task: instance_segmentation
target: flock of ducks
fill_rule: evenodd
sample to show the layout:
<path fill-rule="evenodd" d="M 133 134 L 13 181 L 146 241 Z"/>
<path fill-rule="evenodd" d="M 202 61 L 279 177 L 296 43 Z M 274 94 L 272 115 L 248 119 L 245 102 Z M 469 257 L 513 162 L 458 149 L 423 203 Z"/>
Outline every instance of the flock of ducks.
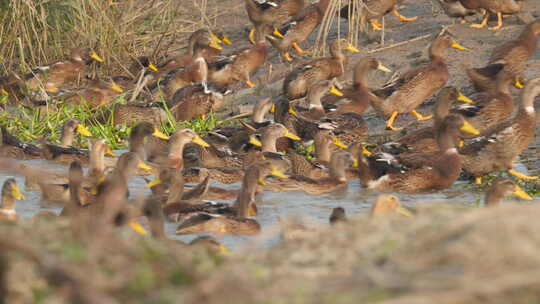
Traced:
<path fill-rule="evenodd" d="M 331 0 L 323 0 L 307 6 L 304 0 L 245 0 L 247 15 L 253 26 L 248 37 L 253 45 L 224 55 L 222 46 L 233 44 L 224 32 L 201 29 L 190 36 L 186 53 L 155 65 L 148 57 L 138 58 L 134 68 L 142 71 L 137 81 L 122 76 L 92 80 L 85 89 L 66 91 L 70 83 L 84 78 L 87 66 L 93 61 L 104 61 L 90 49 L 75 49 L 69 59 L 37 68 L 23 77 L 11 73 L 0 81 L 1 93 L 8 98 L 8 105 L 23 103 L 30 106 L 54 105 L 50 99 L 36 101 L 38 97 L 53 95 L 55 100 L 94 107 L 110 105 L 115 124 L 134 124 L 129 139 L 129 151 L 116 158 L 103 139 L 94 139 L 88 151 L 73 147 L 74 136 L 93 136 L 82 123 L 73 119 L 65 122 L 61 131 L 59 146 L 42 140 L 38 145 L 23 142 L 2 127 L 0 152 L 3 169 L 25 175 L 27 191 L 41 190 L 43 201 L 64 205 L 60 216 L 91 219 L 101 224 L 118 224 L 119 214 L 136 230 L 144 232 L 137 224 L 137 218 L 146 217 L 153 236 L 165 239 L 164 224 L 166 220 L 179 222 L 176 234 L 210 233 L 255 235 L 261 228 L 257 220 L 256 195 L 261 191 L 302 191 L 311 195 L 320 195 L 344 188 L 350 179 L 359 178 L 363 188 L 413 193 L 448 189 L 463 174 L 481 184 L 483 176 L 503 170 L 520 179 L 538 179 L 515 171 L 512 164 L 533 139 L 536 126 L 535 97 L 540 94 L 540 78 L 526 80 L 523 75 L 528 59 L 534 54 L 540 29 L 540 20 L 524 26 L 520 36 L 495 48 L 483 68 L 470 68 L 466 72 L 478 94 L 467 98 L 456 88 L 445 86 L 450 76 L 444 55 L 452 49 L 463 51 L 464 47 L 446 33 L 434 38 L 429 49 L 429 62 L 404 73 L 379 89 L 369 89 L 367 75 L 376 71 L 391 72 L 381 61 L 365 55 L 353 67 L 348 64 L 348 54 L 360 51 L 344 38 L 330 42 L 330 56 L 311 60 L 295 67 L 284 79 L 280 97 L 260 99 L 255 105 L 251 119 L 234 126 L 215 128 L 202 138 L 191 129 L 179 129 L 169 136 L 159 131 L 165 105 L 178 121 L 202 117 L 224 105 L 224 97 L 235 85 L 256 86 L 251 77 L 267 60 L 273 46 L 285 61 L 295 61 L 308 52 L 300 46 L 321 23 Z M 485 26 L 491 13 L 498 16 L 497 28 L 502 26 L 502 15 L 518 12 L 524 1 L 512 0 L 440 0 L 449 16 L 461 18 L 476 13 L 484 14 L 482 23 L 473 27 Z M 362 115 L 370 106 L 384 119 L 388 130 L 401 130 L 395 125 L 398 115 L 410 114 L 420 121 L 434 118 L 431 126 L 409 131 L 407 135 L 374 147 L 367 142 L 368 126 Z M 402 16 L 396 8 L 403 0 L 367 0 L 361 17 L 376 30 L 381 30 L 381 17 L 390 12 L 404 22 L 417 19 Z M 486 194 L 485 205 L 498 205 L 505 195 L 513 194 L 525 199 L 531 199 L 510 177 L 493 180 Z M 15 201 L 24 198 L 14 179 L 8 179 L 3 186 L 0 217 L 16 220 Z M 381 194 L 371 208 L 373 217 L 394 212 L 408 216 L 412 213 L 401 205 L 395 195 Z M 129 182 L 135 175 L 154 176 L 147 185 L 153 193 L 141 203 L 129 204 Z M 15 163 L 12 159 L 26 160 L 37 158 L 69 165 L 68 173 L 54 172 Z M 139 92 L 151 101 L 112 105 L 114 99 L 128 88 Z M 419 113 L 416 108 L 436 94 L 433 116 Z M 353 84 L 343 88 L 335 80 L 353 68 Z M 210 185 L 213 180 L 226 184 L 241 182 L 240 190 L 228 190 Z M 346 220 L 345 209 L 335 208 L 330 218 L 331 223 Z M 510 93 L 512 84 L 521 90 L 521 99 L 514 101 Z M 341 17 L 349 18 L 351 13 L 347 5 L 340 10 Z M 229 203 L 215 203 L 210 200 L 233 200 Z M 44 211 L 36 216 L 51 216 Z M 198 183 L 189 188 L 185 182 Z"/>

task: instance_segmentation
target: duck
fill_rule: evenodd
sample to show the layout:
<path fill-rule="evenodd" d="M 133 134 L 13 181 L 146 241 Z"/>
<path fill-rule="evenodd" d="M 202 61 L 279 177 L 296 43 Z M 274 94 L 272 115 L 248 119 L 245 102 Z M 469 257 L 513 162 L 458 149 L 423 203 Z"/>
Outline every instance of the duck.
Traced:
<path fill-rule="evenodd" d="M 373 70 L 379 70 L 388 73 L 392 71 L 385 66 L 378 60 L 370 56 L 366 56 L 357 62 L 353 70 L 353 84 L 349 87 L 340 89 L 344 96 L 339 96 L 334 94 L 323 97 L 322 102 L 326 107 L 331 103 L 330 111 L 338 113 L 355 113 L 361 115 L 364 113 L 369 106 L 369 100 L 371 92 L 368 86 L 368 73 Z"/>
<path fill-rule="evenodd" d="M 188 128 L 179 128 L 170 137 L 168 141 L 168 146 L 166 151 L 152 151 L 149 159 L 154 163 L 158 164 L 162 167 L 173 168 L 180 170 L 184 169 L 184 161 L 183 157 L 185 146 L 191 143 L 203 147 L 207 147 L 210 145 L 202 139 L 196 132 Z"/>
<path fill-rule="evenodd" d="M 488 22 L 489 18 L 491 14 L 497 14 L 497 25 L 488 29 L 495 30 L 500 29 L 503 24 L 503 14 L 515 14 L 519 12 L 522 8 L 526 0 L 459 0 L 462 5 L 467 9 L 483 9 L 483 18 L 481 24 L 472 24 L 471 27 L 476 28 L 482 28 L 486 26 Z"/>
<path fill-rule="evenodd" d="M 342 207 L 336 207 L 332 209 L 332 212 L 329 218 L 329 221 L 330 225 L 334 225 L 338 223 L 343 223 L 347 221 L 346 213 L 344 208 Z"/>
<path fill-rule="evenodd" d="M 208 29 L 199 29 L 191 34 L 188 40 L 187 52 L 183 55 L 173 57 L 160 64 L 155 68 L 158 70 L 151 74 L 153 80 L 157 81 L 173 70 L 178 68 L 185 67 L 191 63 L 192 63 L 194 56 L 194 50 L 196 49 L 196 45 L 200 47 L 201 54 L 206 62 L 212 62 L 220 59 L 222 47 L 218 44 L 223 43 L 228 45 L 232 45 L 232 43 L 228 37 L 221 31 L 211 31 Z M 211 46 L 208 42 L 209 39 L 211 42 Z"/>
<path fill-rule="evenodd" d="M 172 240 L 167 238 L 165 231 L 165 217 L 160 202 L 152 197 L 150 197 L 145 199 L 141 209 L 142 216 L 146 217 L 151 234 L 155 239 L 170 241 L 180 245 L 188 245 L 180 240 Z M 193 240 L 188 244 L 191 246 L 198 246 L 202 245 L 216 253 L 225 254 L 225 255 L 231 253 L 228 249 L 213 238 L 208 236 L 202 236 L 204 237 L 199 237 Z"/>
<path fill-rule="evenodd" d="M 346 169 L 356 163 L 353 159 L 352 155 L 346 151 L 341 152 L 334 152 L 331 157 L 329 167 L 329 172 L 328 176 L 317 179 L 313 179 L 302 175 L 293 175 L 289 176 L 285 179 L 278 179 L 268 182 L 264 187 L 265 190 L 277 192 L 288 191 L 302 191 L 311 195 L 318 195 L 330 193 L 347 186 L 347 178 Z"/>
<path fill-rule="evenodd" d="M 124 78 L 116 77 L 116 82 L 114 78 L 108 81 L 102 81 L 98 79 L 93 81 L 90 86 L 64 96 L 60 97 L 69 104 L 86 105 L 90 108 L 96 108 L 102 106 L 111 104 L 114 100 L 117 97 L 124 92 L 124 88 L 117 83 L 120 81 L 124 82 Z"/>
<path fill-rule="evenodd" d="M 163 80 L 157 81 L 152 85 L 148 89 L 155 89 L 157 94 L 162 94 L 166 100 L 170 99 L 176 91 L 188 85 L 199 83 L 206 83 L 208 76 L 208 64 L 205 59 L 204 55 L 206 50 L 208 47 L 220 50 L 223 48 L 220 45 L 211 39 L 211 37 L 207 37 L 206 39 L 200 39 L 193 45 L 193 49 L 191 52 L 192 56 L 192 60 L 184 66 L 172 70 L 164 76 Z M 155 95 L 153 99 L 157 100 L 159 95 Z"/>
<path fill-rule="evenodd" d="M 42 150 L 37 146 L 33 144 L 29 143 L 25 143 L 17 137 L 9 133 L 9 132 L 5 126 L 0 126 L 0 156 L 9 158 L 14 159 L 23 160 L 36 159 L 43 158 Z"/>
<path fill-rule="evenodd" d="M 168 122 L 167 114 L 164 107 L 163 102 L 159 101 L 154 102 L 129 102 L 125 104 L 119 103 L 112 105 L 109 115 L 98 115 L 92 119 L 100 123 L 111 123 L 115 126 L 122 125 L 134 125 L 140 122 L 147 122 L 156 125 L 161 125 Z"/>
<path fill-rule="evenodd" d="M 434 119 L 433 125 L 412 131 L 394 141 L 388 142 L 382 145 L 382 150 L 389 153 L 416 153 L 421 152 L 425 153 L 436 152 L 439 148 L 436 139 L 436 135 L 445 117 L 451 113 L 453 101 L 460 101 L 469 104 L 473 104 L 474 101 L 461 93 L 459 89 L 449 86 L 440 90 L 437 96 L 434 109 L 433 111 Z"/>
<path fill-rule="evenodd" d="M 515 183 L 512 179 L 499 177 L 493 180 L 490 185 L 485 194 L 484 202 L 484 206 L 488 207 L 492 207 L 501 205 L 503 198 L 509 195 L 513 195 L 522 199 L 529 200 L 533 199 L 520 187 Z"/>
<path fill-rule="evenodd" d="M 81 79 L 86 69 L 87 62 L 94 60 L 98 62 L 103 62 L 102 58 L 96 54 L 96 52 L 88 48 L 77 48 L 72 50 L 71 55 L 69 60 L 58 61 L 47 65 L 34 68 L 31 73 L 25 76 L 25 85 L 28 90 L 35 91 L 43 86 L 46 91 L 53 92 L 58 92 L 58 88 L 69 82 L 73 82 Z"/>
<path fill-rule="evenodd" d="M 348 147 L 339 141 L 338 137 L 335 136 L 331 130 L 319 130 L 314 138 L 314 155 L 317 159 L 310 160 L 294 151 L 293 149 L 289 149 L 288 154 L 291 161 L 291 170 L 293 174 L 305 176 L 314 179 L 328 176 L 328 172 L 324 169 L 329 166 L 332 153 L 332 145 L 346 150 Z"/>
<path fill-rule="evenodd" d="M 313 138 L 314 134 L 321 128 L 332 129 L 340 141 L 346 145 L 354 142 L 361 141 L 367 136 L 368 130 L 368 125 L 360 114 L 353 112 L 348 112 L 342 113 L 338 111 L 333 111 L 326 113 L 321 101 L 321 96 L 327 92 L 336 90 L 330 81 L 324 80 L 313 85 L 308 92 L 309 110 L 302 113 L 297 112 L 294 106 L 289 110 L 298 118 L 292 122 L 295 126 L 295 130 L 302 138 L 309 139 Z M 338 91 L 339 95 L 342 92 Z"/>
<path fill-rule="evenodd" d="M 414 215 L 406 208 L 402 206 L 400 201 L 398 197 L 394 195 L 388 194 L 381 194 L 377 196 L 375 201 L 372 205 L 370 211 L 370 218 L 378 218 L 382 216 L 386 216 L 393 213 L 398 214 L 409 217 Z"/>
<path fill-rule="evenodd" d="M 469 68 L 466 71 L 475 89 L 480 92 L 493 90 L 496 85 L 497 75 L 501 73 L 506 73 L 514 78 L 514 85 L 518 88 L 523 88 L 523 84 L 521 83 L 528 59 L 534 54 L 540 33 L 540 19 L 528 24 L 516 39 L 506 42 L 496 47 L 492 52 L 486 66 L 479 68 Z"/>
<path fill-rule="evenodd" d="M 483 176 L 496 171 L 504 170 L 520 179 L 530 180 L 539 179 L 535 176 L 528 176 L 513 169 L 513 163 L 524 149 L 526 149 L 534 137 L 536 125 L 536 117 L 534 105 L 535 97 L 540 94 L 540 78 L 535 78 L 528 82 L 521 94 L 521 98 L 517 113 L 513 116 L 492 126 L 483 132 L 481 137 L 479 137 L 466 144 L 460 151 L 463 158 L 463 169 L 465 173 L 475 178 L 475 183 L 481 184 Z"/>
<path fill-rule="evenodd" d="M 308 37 L 321 23 L 330 4 L 330 0 L 319 0 L 319 1 L 306 7 L 300 11 L 287 23 L 282 26 L 279 31 L 278 37 L 270 36 L 268 38 L 273 46 L 280 51 L 284 59 L 290 62 L 293 61 L 289 51 L 292 46 L 299 55 L 303 55 L 308 53 L 300 47 L 299 43 L 305 41 Z"/>
<path fill-rule="evenodd" d="M 209 131 L 205 139 L 209 143 L 210 147 L 206 148 L 199 148 L 197 155 L 197 160 L 200 166 L 207 167 L 226 167 L 230 168 L 243 166 L 242 154 L 245 152 L 246 147 L 249 143 L 250 135 L 256 134 L 257 130 L 273 123 L 273 120 L 266 120 L 265 116 L 274 106 L 271 98 L 264 98 L 257 101 L 254 106 L 251 117 L 251 121 L 248 122 L 240 121 L 241 126 L 229 126 L 219 127 Z"/>
<path fill-rule="evenodd" d="M 128 148 L 129 152 L 135 153 L 143 160 L 147 160 L 150 156 L 145 145 L 148 137 L 151 136 L 163 140 L 168 140 L 169 137 L 152 124 L 148 122 L 140 122 L 133 127 L 130 132 L 128 139 Z"/>
<path fill-rule="evenodd" d="M 464 7 L 460 0 L 439 0 L 438 2 L 441 6 L 446 14 L 448 16 L 452 18 L 458 18 L 461 24 L 467 23 L 465 17 L 477 14 L 478 13 L 482 13 L 483 9 L 468 9 Z"/>
<path fill-rule="evenodd" d="M 264 27 L 256 32 L 256 42 L 253 46 L 236 50 L 234 53 L 219 60 L 208 64 L 208 81 L 213 83 L 220 87 L 227 87 L 237 82 L 241 82 L 251 88 L 255 87 L 256 85 L 251 79 L 251 74 L 264 65 L 268 56 L 268 43 L 266 39 L 269 29 L 268 27 Z"/>
<path fill-rule="evenodd" d="M 231 92 L 230 90 L 221 88 L 213 83 L 202 82 L 186 86 L 176 91 L 172 97 L 167 103 L 167 108 L 177 121 L 190 120 L 196 118 L 206 119 L 206 115 L 221 108 L 225 102 L 225 96 Z"/>
<path fill-rule="evenodd" d="M 494 90 L 477 94 L 473 98 L 475 99 L 475 103 L 460 105 L 449 112 L 456 113 L 463 115 L 471 125 L 481 132 L 487 129 L 491 126 L 510 117 L 514 110 L 514 102 L 509 87 L 513 81 L 513 77 L 506 72 L 498 73 L 497 82 Z"/>
<path fill-rule="evenodd" d="M 342 76 L 345 70 L 347 62 L 347 58 L 342 52 L 342 50 L 347 50 L 351 52 L 358 52 L 360 51 L 345 39 L 337 39 L 330 46 L 330 51 L 331 57 L 327 57 L 313 60 L 307 63 L 303 64 L 296 68 L 287 75 L 284 81 L 283 90 L 283 94 L 290 100 L 298 99 L 306 96 L 309 89 L 311 87 L 316 83 L 322 80 L 330 80 L 334 78 Z"/>
<path fill-rule="evenodd" d="M 40 180 L 37 182 L 41 191 L 41 202 L 65 205 L 69 204 L 72 200 L 76 200 L 78 205 L 82 206 L 95 200 L 95 196 L 91 192 L 91 187 L 85 179 L 83 174 L 81 162 L 75 160 L 70 165 L 68 171 L 68 182 L 63 184 L 57 184 L 50 180 Z M 43 177 L 40 173 L 37 177 Z"/>
<path fill-rule="evenodd" d="M 72 161 L 76 159 L 84 163 L 88 163 L 89 159 L 89 155 L 88 150 L 83 150 L 72 146 L 73 144 L 75 133 L 76 132 L 84 136 L 92 136 L 92 134 L 85 126 L 75 119 L 70 119 L 65 122 L 62 127 L 61 144 L 57 145 L 47 143 L 42 140 L 42 148 L 43 154 L 47 160 L 67 164 L 71 163 Z"/>
<path fill-rule="evenodd" d="M 250 138 L 250 142 L 256 147 L 260 147 L 260 150 L 252 149 L 243 157 L 244 161 L 244 167 L 246 167 L 255 161 L 263 159 L 270 154 L 278 154 L 277 145 L 277 140 L 284 137 L 294 141 L 299 141 L 300 138 L 289 130 L 283 125 L 278 123 L 274 123 L 269 125 L 258 130 L 259 135 L 260 134 L 261 139 L 259 142 L 253 134 Z"/>
<path fill-rule="evenodd" d="M 408 112 L 412 114 L 419 120 L 426 120 L 431 118 L 431 116 L 423 116 L 415 110 L 417 106 L 444 86 L 448 79 L 449 75 L 447 66 L 444 61 L 444 51 L 450 47 L 460 50 L 466 49 L 447 35 L 439 35 L 432 43 L 429 50 L 430 58 L 430 63 L 409 71 L 394 81 L 379 90 L 374 91 L 374 94 L 370 100 L 373 107 L 380 116 L 389 117 L 386 124 L 388 130 L 398 130 L 402 129 L 393 126 L 396 119 L 399 114 Z"/>
<path fill-rule="evenodd" d="M 249 34 L 249 39 L 252 44 L 255 44 L 255 32 L 263 25 L 268 25 L 272 26 L 274 30 L 274 34 L 282 38 L 284 37 L 279 31 L 277 27 L 283 24 L 292 16 L 293 16 L 305 7 L 305 0 L 273 0 L 269 1 L 263 0 L 245 0 L 245 5 L 247 14 L 253 26 Z"/>
<path fill-rule="evenodd" d="M 15 208 L 16 200 L 21 200 L 26 198 L 21 192 L 14 178 L 8 178 L 4 183 L 2 189 L 1 196 L 2 194 L 2 200 L 0 208 L 0 220 L 9 221 L 18 221 L 18 216 Z"/>
<path fill-rule="evenodd" d="M 443 121 L 438 131 L 437 140 L 439 151 L 432 153 L 417 153 L 408 155 L 406 161 L 400 157 L 394 157 L 388 154 L 375 154 L 369 157 L 359 153 L 357 157 L 359 161 L 359 173 L 362 186 L 369 189 L 388 190 L 413 193 L 446 189 L 450 187 L 460 175 L 462 163 L 461 157 L 457 150 L 458 140 L 460 129 L 474 133 L 479 133 L 459 115 L 448 115 Z"/>
<path fill-rule="evenodd" d="M 254 163 L 247 168 L 242 184 L 240 194 L 233 205 L 234 214 L 219 214 L 203 212 L 198 212 L 193 214 L 180 224 L 176 231 L 176 234 L 211 233 L 243 235 L 254 235 L 260 232 L 260 224 L 255 220 L 247 217 L 256 215 L 257 211 L 255 203 L 255 196 L 257 189 L 257 184 L 263 182 L 265 177 L 269 175 L 284 177 L 283 173 L 276 168 L 272 161 L 267 160 Z"/>
<path fill-rule="evenodd" d="M 92 233 L 101 233 L 106 232 L 109 227 L 122 225 L 127 222 L 132 229 L 141 234 L 147 234 L 146 230 L 142 226 L 132 219 L 134 215 L 140 213 L 135 208 L 127 204 L 128 188 L 128 184 L 137 167 L 141 162 L 137 154 L 130 152 L 126 152 L 120 156 L 117 166 L 97 188 L 97 193 L 93 199 L 85 201 L 81 201 L 81 187 L 83 180 L 83 175 L 82 166 L 75 160 L 70 166 L 70 202 L 64 206 L 59 216 L 67 216 L 73 219 L 72 225 L 86 230 L 91 229 Z"/>
<path fill-rule="evenodd" d="M 363 2 L 365 6 L 358 10 L 359 14 L 365 21 L 369 22 L 374 30 L 382 30 L 382 24 L 380 23 L 380 19 L 390 12 L 397 17 L 402 21 L 407 22 L 415 21 L 419 17 L 406 17 L 400 14 L 397 8 L 404 0 L 367 0 Z M 340 17 L 342 18 L 349 19 L 349 17 L 353 12 L 350 11 L 350 5 L 347 5 L 340 9 Z"/>
<path fill-rule="evenodd" d="M 163 203 L 178 201 L 191 201 L 189 202 L 207 200 L 222 200 L 233 199 L 238 195 L 238 191 L 234 190 L 229 190 L 217 187 L 209 187 L 210 179 L 207 168 L 199 168 L 204 171 L 200 175 L 206 175 L 206 178 L 196 186 L 190 187 L 185 187 L 183 176 L 181 171 L 174 168 L 161 168 L 159 174 L 156 178 L 148 182 L 146 186 L 150 188 L 153 194 L 159 197 Z"/>
<path fill-rule="evenodd" d="M 69 176 L 75 168 L 68 170 L 68 177 L 66 177 L 65 172 L 51 172 L 38 170 L 34 168 L 24 168 L 23 172 L 25 176 L 25 189 L 35 189 L 37 188 L 41 190 L 41 202 L 64 204 L 70 201 L 70 189 Z M 103 179 L 106 173 L 106 169 L 112 167 L 106 167 L 104 156 L 109 148 L 103 139 L 98 139 L 92 143 L 89 153 L 89 167 L 87 176 L 82 181 L 81 187 L 84 187 L 86 192 L 80 195 L 85 195 L 80 200 L 85 201 L 90 200 L 93 195 L 91 195 L 95 188 Z M 82 164 L 77 160 L 75 161 L 79 164 Z M 76 162 L 72 161 L 71 165 Z"/>

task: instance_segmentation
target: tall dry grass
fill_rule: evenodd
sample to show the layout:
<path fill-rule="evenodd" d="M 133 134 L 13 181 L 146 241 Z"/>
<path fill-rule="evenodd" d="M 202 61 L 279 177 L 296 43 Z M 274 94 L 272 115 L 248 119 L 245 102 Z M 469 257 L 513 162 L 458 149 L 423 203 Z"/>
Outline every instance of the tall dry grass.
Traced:
<path fill-rule="evenodd" d="M 107 72 L 126 72 L 131 60 L 140 55 L 151 55 L 154 59 L 184 47 L 186 35 L 199 28 L 215 25 L 217 16 L 226 12 L 227 8 L 220 8 L 220 0 L 118 0 L 111 5 L 108 0 L 19 0 L 17 1 L 0 1 L 0 66 L 0 75 L 9 71 L 28 72 L 31 67 L 46 63 L 59 58 L 64 58 L 73 47 L 91 47 L 107 59 L 107 64 L 99 70 Z"/>

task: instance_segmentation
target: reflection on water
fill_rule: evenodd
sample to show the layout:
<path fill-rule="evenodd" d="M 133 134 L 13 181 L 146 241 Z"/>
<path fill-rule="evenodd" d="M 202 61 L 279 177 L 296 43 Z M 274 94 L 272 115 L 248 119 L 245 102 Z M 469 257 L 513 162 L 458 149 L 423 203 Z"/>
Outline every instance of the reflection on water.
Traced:
<path fill-rule="evenodd" d="M 299 192 L 262 192 L 257 199 L 257 205 L 260 212 L 257 218 L 262 227 L 262 235 L 258 237 L 238 236 L 224 236 L 221 240 L 226 247 L 233 249 L 247 244 L 254 240 L 257 240 L 257 247 L 267 247 L 279 241 L 279 219 L 298 218 L 305 222 L 326 225 L 332 208 L 340 206 L 345 208 L 348 216 L 367 213 L 374 199 L 380 192 L 366 190 L 361 188 L 358 179 L 349 183 L 348 187 L 327 195 L 312 196 Z M 448 202 L 450 200 L 457 203 L 474 204 L 480 201 L 482 193 L 465 191 L 465 184 L 459 182 L 450 189 L 438 193 L 417 195 L 398 195 L 405 206 L 411 206 L 415 204 Z M 49 210 L 59 213 L 61 208 L 52 206 L 42 207 L 40 203 L 40 191 L 24 191 L 26 199 L 17 203 L 17 212 L 22 219 L 29 219 L 35 214 L 42 210 Z M 145 187 L 145 180 L 141 177 L 134 177 L 130 185 L 130 193 L 135 197 L 149 194 L 150 190 Z M 178 223 L 166 223 L 166 232 L 170 238 L 188 241 L 197 236 L 178 236 L 174 234 Z M 30 166 L 45 165 L 49 168 L 66 172 L 68 167 L 54 164 L 41 160 L 25 161 Z M 231 185 L 223 185 L 215 182 L 214 185 L 229 189 L 236 189 L 240 187 L 239 183 Z M 24 189 L 24 178 L 16 176 L 17 183 Z M 0 174 L 0 180 L 2 184 L 10 175 Z"/>

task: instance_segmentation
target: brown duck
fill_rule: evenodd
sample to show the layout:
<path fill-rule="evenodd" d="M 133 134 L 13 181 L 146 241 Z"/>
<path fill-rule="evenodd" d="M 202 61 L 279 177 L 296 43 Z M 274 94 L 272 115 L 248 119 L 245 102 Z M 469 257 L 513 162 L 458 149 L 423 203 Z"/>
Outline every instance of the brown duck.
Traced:
<path fill-rule="evenodd" d="M 302 9 L 305 5 L 305 0 L 274 0 L 270 1 L 262 0 L 264 1 L 254 0 L 245 0 L 246 11 L 250 20 L 253 23 L 253 27 L 250 32 L 249 37 L 250 41 L 255 45 L 255 34 L 258 28 L 259 29 L 264 25 L 268 25 L 272 26 L 274 30 L 274 34 L 283 38 L 282 34 L 276 29 L 283 24 L 292 16 Z"/>
<path fill-rule="evenodd" d="M 509 86 L 513 83 L 513 78 L 505 72 L 498 73 L 496 86 L 493 91 L 477 94 L 472 98 L 476 99 L 474 104 L 461 105 L 451 110 L 452 113 L 457 113 L 462 115 L 478 130 L 482 132 L 491 126 L 510 117 L 514 109 L 514 105 Z"/>
<path fill-rule="evenodd" d="M 342 113 L 352 113 L 363 114 L 369 106 L 369 101 L 371 92 L 368 86 L 368 73 L 372 70 L 376 69 L 385 72 L 391 72 L 391 70 L 384 66 L 381 62 L 370 56 L 360 59 L 354 68 L 353 77 L 353 82 L 352 86 L 340 90 L 343 94 L 342 98 L 336 95 L 327 95 L 322 100 L 323 105 L 332 104 L 330 108 L 333 112 Z"/>
<path fill-rule="evenodd" d="M 321 23 L 330 3 L 330 0 L 319 0 L 319 1 L 306 7 L 295 15 L 290 21 L 280 28 L 279 35 L 281 39 L 271 36 L 269 37 L 270 41 L 275 48 L 279 50 L 285 60 L 289 61 L 293 61 L 293 58 L 291 57 L 289 51 L 292 46 L 299 55 L 302 55 L 308 53 L 302 49 L 299 44 L 308 38 L 308 37 Z"/>
<path fill-rule="evenodd" d="M 195 213 L 181 224 L 177 229 L 176 234 L 207 233 L 236 234 L 243 234 L 252 235 L 260 232 L 260 224 L 256 221 L 247 217 L 256 215 L 255 196 L 257 189 L 257 184 L 264 180 L 267 175 L 275 175 L 283 177 L 282 173 L 276 169 L 271 161 L 263 161 L 252 164 L 247 170 L 244 178 L 240 194 L 232 207 L 235 212 L 233 215 L 225 215 L 202 212 Z"/>
<path fill-rule="evenodd" d="M 344 39 L 334 40 L 330 46 L 330 51 L 331 57 L 327 57 L 313 60 L 296 68 L 285 77 L 283 89 L 283 93 L 288 99 L 292 100 L 305 97 L 310 87 L 322 80 L 330 80 L 334 78 L 339 77 L 344 73 L 347 63 L 347 58 L 342 52 L 342 50 L 348 50 L 352 52 L 358 52 L 358 50 Z"/>
<path fill-rule="evenodd" d="M 434 117 L 434 121 L 432 126 L 421 128 L 411 132 L 401 137 L 394 141 L 383 144 L 383 150 L 392 153 L 398 151 L 404 153 L 416 153 L 421 152 L 426 153 L 438 151 L 438 145 L 436 139 L 436 135 L 445 117 L 450 114 L 452 104 L 455 100 L 467 103 L 473 103 L 473 101 L 464 95 L 457 89 L 453 87 L 444 87 L 438 94 L 433 112 Z"/>
<path fill-rule="evenodd" d="M 249 87 L 255 87 L 255 83 L 251 80 L 251 76 L 254 72 L 265 64 L 268 54 L 268 43 L 266 40 L 266 33 L 270 30 L 266 27 L 257 32 L 256 39 L 256 43 L 250 47 L 237 50 L 232 54 L 217 61 L 209 64 L 208 68 L 209 72 L 208 77 L 208 81 L 216 84 L 221 87 L 226 87 L 237 82 L 241 82 L 245 84 Z"/>
<path fill-rule="evenodd" d="M 280 192 L 283 191 L 301 191 L 313 195 L 319 195 L 332 192 L 347 185 L 346 169 L 354 163 L 352 156 L 349 152 L 335 152 L 331 158 L 329 166 L 329 175 L 330 176 L 318 179 L 313 179 L 300 175 L 294 175 L 290 176 L 286 179 L 279 179 L 268 182 L 264 187 L 265 190 Z"/>
<path fill-rule="evenodd" d="M 380 21 L 383 16 L 391 12 L 394 16 L 398 17 L 402 21 L 409 22 L 417 19 L 417 17 L 412 17 L 408 18 L 400 14 L 397 8 L 404 0 L 366 0 L 362 3 L 366 6 L 358 9 L 360 17 L 371 24 L 374 30 L 382 30 L 382 25 Z M 350 11 L 350 5 L 345 5 L 340 11 L 340 15 L 342 18 L 349 19 L 350 14 L 355 13 Z"/>
<path fill-rule="evenodd" d="M 389 84 L 383 88 L 374 92 L 375 94 L 371 99 L 371 105 L 379 114 L 388 117 L 387 128 L 393 130 L 400 130 L 392 125 L 400 113 L 411 113 L 419 120 L 425 120 L 431 118 L 431 116 L 426 117 L 422 115 L 415 110 L 418 105 L 431 96 L 438 90 L 444 86 L 448 79 L 449 75 L 447 66 L 444 61 L 444 52 L 449 46 L 463 51 L 463 47 L 446 35 L 441 35 L 432 42 L 429 51 L 431 62 L 428 64 L 407 72 L 397 80 Z"/>
<path fill-rule="evenodd" d="M 534 106 L 534 98 L 540 94 L 540 78 L 536 78 L 528 82 L 521 95 L 521 100 L 517 114 L 513 117 L 500 122 L 494 125 L 482 133 L 482 136 L 465 145 L 460 151 L 463 157 L 463 170 L 468 174 L 476 178 L 476 183 L 480 183 L 483 176 L 496 171 L 504 170 L 513 175 L 519 178 L 526 179 L 536 179 L 539 177 L 530 177 L 518 172 L 513 169 L 513 163 L 518 157 L 521 152 L 526 149 L 534 137 L 536 125 L 536 116 Z"/>
<path fill-rule="evenodd" d="M 437 142 L 439 146 L 439 152 L 431 153 L 418 153 L 409 155 L 406 162 L 389 154 L 376 154 L 370 157 L 366 157 L 361 154 L 358 155 L 359 163 L 359 175 L 363 186 L 370 189 L 399 191 L 406 192 L 417 192 L 439 190 L 449 188 L 459 176 L 461 169 L 461 158 L 456 148 L 458 143 L 460 129 L 466 129 L 470 128 L 472 132 L 478 132 L 468 125 L 462 117 L 455 115 L 449 115 L 444 120 L 438 131 L 437 138 Z"/>
<path fill-rule="evenodd" d="M 15 207 L 16 200 L 21 200 L 25 198 L 25 197 L 21 192 L 14 178 L 9 178 L 4 182 L 1 193 L 1 200 L 2 198 L 0 209 L 0 220 L 14 221 L 18 220 L 18 216 L 16 212 Z"/>
<path fill-rule="evenodd" d="M 512 180 L 508 178 L 497 178 L 493 180 L 490 186 L 487 190 L 485 195 L 484 204 L 486 206 L 492 207 L 501 205 L 502 201 L 505 197 L 509 195 L 513 195 L 526 200 L 532 200 L 532 198 Z"/>
<path fill-rule="evenodd" d="M 497 47 L 493 50 L 487 65 L 481 68 L 475 68 L 467 69 L 467 73 L 472 83 L 477 91 L 489 91 L 495 88 L 498 74 L 502 73 L 506 73 L 515 80 L 515 87 L 523 88 L 522 80 L 524 71 L 526 67 L 527 60 L 533 55 L 536 48 L 540 31 L 540 19 L 527 25 L 519 36 L 514 40 L 509 41 Z"/>
<path fill-rule="evenodd" d="M 30 74 L 26 75 L 25 85 L 30 90 L 36 90 L 43 86 L 46 91 L 54 92 L 58 91 L 58 88 L 69 82 L 73 82 L 82 78 L 86 69 L 87 64 L 90 60 L 94 60 L 100 62 L 104 61 L 93 51 L 89 49 L 74 49 L 69 60 L 58 61 L 48 65 L 37 67 Z"/>
<path fill-rule="evenodd" d="M 483 9 L 483 21 L 479 24 L 474 24 L 470 27 L 478 28 L 482 28 L 486 26 L 490 16 L 490 14 L 497 14 L 497 25 L 489 28 L 495 30 L 501 28 L 503 24 L 503 14 L 515 14 L 519 12 L 522 8 L 526 0 L 459 0 L 463 6 L 467 9 Z"/>

